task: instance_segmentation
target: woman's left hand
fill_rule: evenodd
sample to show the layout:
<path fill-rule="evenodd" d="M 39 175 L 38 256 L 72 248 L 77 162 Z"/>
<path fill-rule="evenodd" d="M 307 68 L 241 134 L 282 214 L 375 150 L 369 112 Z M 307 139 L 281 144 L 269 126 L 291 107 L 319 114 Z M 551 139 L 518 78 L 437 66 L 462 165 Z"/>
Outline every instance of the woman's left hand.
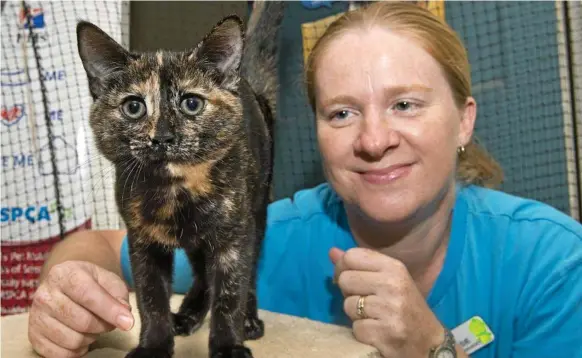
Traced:
<path fill-rule="evenodd" d="M 344 310 L 353 322 L 353 334 L 359 342 L 375 346 L 385 358 L 400 357 L 428 357 L 430 349 L 442 343 L 444 339 L 444 328 L 430 309 L 404 264 L 379 252 L 362 248 L 354 248 L 345 252 L 334 247 L 330 252 L 330 257 L 335 266 L 335 280 L 344 295 Z M 364 317 L 358 316 L 358 299 L 364 296 Z"/>

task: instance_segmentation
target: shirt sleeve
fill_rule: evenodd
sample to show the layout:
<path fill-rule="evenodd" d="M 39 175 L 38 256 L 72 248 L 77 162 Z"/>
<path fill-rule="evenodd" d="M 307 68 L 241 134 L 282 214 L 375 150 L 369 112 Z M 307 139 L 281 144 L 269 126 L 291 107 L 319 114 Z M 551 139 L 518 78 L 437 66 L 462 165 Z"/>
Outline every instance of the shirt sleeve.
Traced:
<path fill-rule="evenodd" d="M 173 291 L 179 294 L 183 294 L 187 293 L 191 286 L 193 281 L 193 275 L 189 261 L 183 249 L 176 249 L 174 255 L 173 282 Z M 134 287 L 134 283 L 129 255 L 129 249 L 126 235 L 123 240 L 121 247 L 120 262 L 123 275 L 123 278 L 132 290 Z"/>
<path fill-rule="evenodd" d="M 518 305 L 521 311 L 516 322 L 516 335 L 513 345 L 511 358 L 574 357 L 582 357 L 582 238 L 575 234 L 563 233 L 555 239 L 567 241 L 569 245 L 559 245 L 561 250 L 567 251 L 553 256 L 552 250 L 540 250 L 540 258 L 544 264 L 541 270 L 532 269 L 537 273 L 525 283 L 521 301 Z"/>

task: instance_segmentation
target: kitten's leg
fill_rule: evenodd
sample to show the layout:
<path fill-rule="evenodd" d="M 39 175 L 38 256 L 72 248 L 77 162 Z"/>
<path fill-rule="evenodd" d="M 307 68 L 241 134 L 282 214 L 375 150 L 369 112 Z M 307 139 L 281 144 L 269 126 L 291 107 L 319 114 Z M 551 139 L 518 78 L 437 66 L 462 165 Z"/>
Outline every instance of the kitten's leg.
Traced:
<path fill-rule="evenodd" d="M 194 276 L 194 283 L 184 298 L 178 312 L 173 315 L 174 334 L 187 336 L 196 331 L 202 324 L 210 308 L 210 290 L 208 284 L 208 280 L 206 268 L 206 259 L 203 250 L 186 251 L 193 270 Z"/>
<path fill-rule="evenodd" d="M 264 323 L 258 316 L 257 296 L 256 292 L 257 282 L 256 284 L 258 259 L 260 255 L 260 251 L 266 228 L 266 207 L 257 211 L 255 215 L 256 225 L 256 236 L 254 245 L 255 251 L 253 254 L 249 290 L 246 306 L 244 324 L 245 339 L 252 340 L 260 338 L 264 335 Z"/>
<path fill-rule="evenodd" d="M 213 259 L 214 263 L 212 267 L 214 282 L 209 348 L 211 358 L 229 358 L 233 357 L 252 358 L 251 350 L 243 345 L 244 337 L 243 324 L 250 280 L 252 258 L 247 251 L 233 246 L 217 250 Z M 227 242 L 240 243 L 246 241 L 245 237 L 233 237 Z"/>
<path fill-rule="evenodd" d="M 144 357 L 155 358 L 172 358 L 174 347 L 174 340 L 172 331 L 169 300 L 171 295 L 171 286 L 173 259 L 172 252 L 155 243 L 139 244 L 135 236 L 129 233 L 130 260 L 133 272 L 138 309 L 141 321 L 141 327 L 139 345 L 128 354 L 125 358 L 140 358 Z"/>

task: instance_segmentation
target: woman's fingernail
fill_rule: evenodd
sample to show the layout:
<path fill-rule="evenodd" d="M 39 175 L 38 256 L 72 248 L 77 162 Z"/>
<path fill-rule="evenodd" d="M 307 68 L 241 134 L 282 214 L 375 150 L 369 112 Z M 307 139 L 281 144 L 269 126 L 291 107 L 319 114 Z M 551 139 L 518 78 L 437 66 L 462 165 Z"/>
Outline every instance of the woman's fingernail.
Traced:
<path fill-rule="evenodd" d="M 120 314 L 117 318 L 117 326 L 122 329 L 128 331 L 126 330 L 130 330 L 133 327 L 134 321 L 132 317 L 122 314 Z"/>

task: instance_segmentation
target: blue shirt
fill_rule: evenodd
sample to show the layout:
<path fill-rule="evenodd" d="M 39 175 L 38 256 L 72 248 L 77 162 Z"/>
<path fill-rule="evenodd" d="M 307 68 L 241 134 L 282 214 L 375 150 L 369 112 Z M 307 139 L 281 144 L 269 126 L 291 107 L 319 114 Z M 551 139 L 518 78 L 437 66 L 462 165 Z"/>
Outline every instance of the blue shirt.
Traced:
<path fill-rule="evenodd" d="M 498 357 L 528 358 L 547 357 L 582 357 L 582 226 L 571 218 L 545 204 L 474 186 L 458 187 L 453 214 L 450 240 L 442 269 L 426 301 L 444 326 L 453 329 L 474 316 L 480 316 L 495 334 L 495 341 L 470 355 L 475 358 Z M 332 246 L 345 250 L 357 246 L 350 232 L 342 202 L 329 185 L 323 184 L 314 188 L 298 192 L 293 198 L 274 202 L 269 207 L 266 237 L 259 262 L 257 287 L 259 307 L 266 310 L 299 316 L 334 324 L 350 324 L 343 310 L 343 295 L 332 282 L 333 266 L 327 255 Z M 192 283 L 191 269 L 182 250 L 177 250 L 174 277 L 174 290 L 180 293 L 186 292 Z M 121 261 L 125 279 L 132 285 L 127 244 L 124 239 Z"/>

